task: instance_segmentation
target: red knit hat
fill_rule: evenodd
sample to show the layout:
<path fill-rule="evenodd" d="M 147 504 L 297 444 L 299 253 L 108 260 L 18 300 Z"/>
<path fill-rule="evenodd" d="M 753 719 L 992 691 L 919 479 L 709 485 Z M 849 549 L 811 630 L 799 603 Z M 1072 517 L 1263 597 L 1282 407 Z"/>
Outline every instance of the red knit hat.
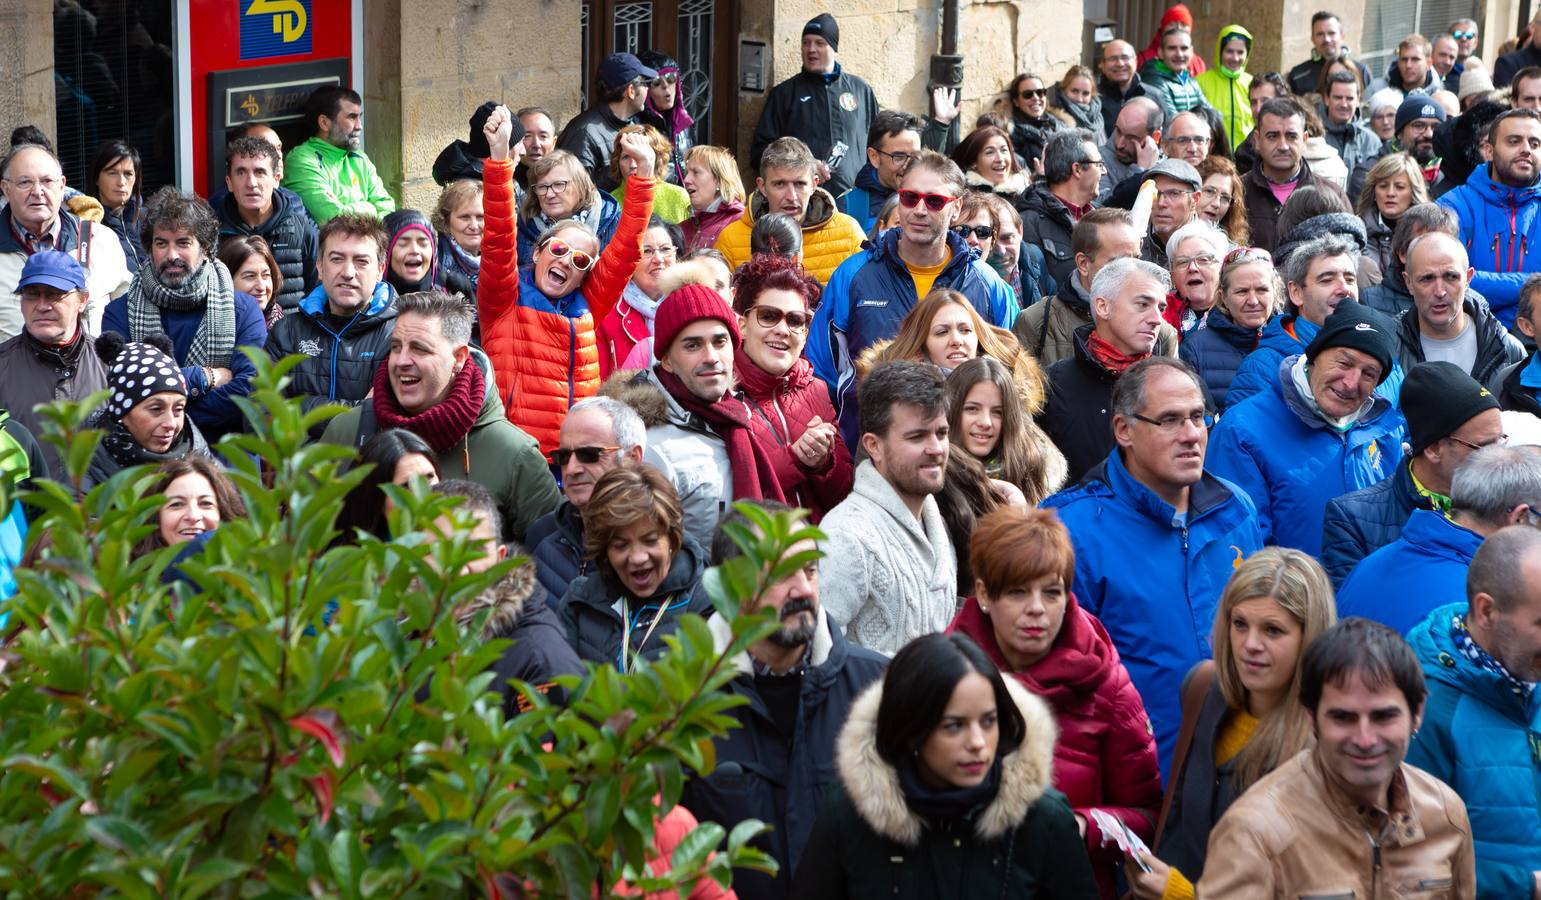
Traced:
<path fill-rule="evenodd" d="M 742 342 L 737 316 L 716 291 L 703 285 L 687 284 L 670 293 L 660 304 L 655 314 L 653 326 L 654 358 L 662 359 L 681 330 L 693 322 L 704 319 L 714 319 L 724 322 L 733 337 L 735 346 Z"/>
<path fill-rule="evenodd" d="M 1193 18 L 1189 9 L 1183 3 L 1179 3 L 1166 10 L 1161 19 L 1157 32 L 1164 32 L 1167 27 L 1175 23 L 1185 24 L 1191 32 L 1193 25 Z"/>

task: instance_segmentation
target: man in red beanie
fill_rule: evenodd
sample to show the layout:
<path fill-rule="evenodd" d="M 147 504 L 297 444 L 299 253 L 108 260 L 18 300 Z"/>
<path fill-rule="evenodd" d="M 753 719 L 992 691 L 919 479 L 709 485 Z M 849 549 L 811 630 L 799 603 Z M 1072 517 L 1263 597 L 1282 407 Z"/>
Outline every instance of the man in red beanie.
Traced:
<path fill-rule="evenodd" d="M 785 500 L 770 457 L 757 442 L 749 420 L 754 411 L 734 389 L 734 353 L 741 340 L 739 318 L 717 292 L 703 285 L 685 285 L 665 297 L 654 316 L 654 353 L 659 362 L 649 373 L 668 399 L 667 422 L 649 429 L 644 461 L 658 468 L 675 486 L 685 513 L 684 531 L 703 548 L 710 548 L 718 521 L 730 503 L 745 499 Z"/>

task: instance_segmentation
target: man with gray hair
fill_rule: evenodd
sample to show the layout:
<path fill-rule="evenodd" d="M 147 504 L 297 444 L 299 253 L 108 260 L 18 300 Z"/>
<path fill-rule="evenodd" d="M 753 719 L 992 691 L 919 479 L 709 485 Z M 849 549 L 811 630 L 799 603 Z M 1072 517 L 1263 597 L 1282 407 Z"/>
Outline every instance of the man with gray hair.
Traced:
<path fill-rule="evenodd" d="M 1408 636 L 1422 665 L 1429 691 L 1423 722 L 1408 751 L 1407 761 L 1448 784 L 1462 797 L 1470 815 L 1476 860 L 1477 898 L 1541 898 L 1541 806 L 1534 787 L 1541 776 L 1541 760 L 1533 747 L 1541 713 L 1535 687 L 1541 673 L 1541 528 L 1513 525 L 1491 533 L 1474 555 L 1466 575 L 1464 603 L 1455 600 L 1431 612 Z"/>
<path fill-rule="evenodd" d="M 547 595 L 547 602 L 555 607 L 576 577 L 590 574 L 581 514 L 599 477 L 624 462 L 641 463 L 646 445 L 646 428 L 640 416 L 630 406 L 609 397 L 598 396 L 576 401 L 568 411 L 560 427 L 558 447 L 549 454 L 552 464 L 561 472 L 561 487 L 565 498 L 557 508 L 531 524 L 525 543 L 535 558 L 538 578 Z"/>
<path fill-rule="evenodd" d="M 493 494 L 503 519 L 502 536 L 505 541 L 524 541 L 532 521 L 557 507 L 561 495 L 534 439 L 508 421 L 493 384 L 487 357 L 469 347 L 475 311 L 463 299 L 436 291 L 409 293 L 398 298 L 396 320 L 385 365 L 378 367 L 370 400 L 330 421 L 321 441 L 358 448 L 383 429 L 402 428 L 416 433 L 434 449 L 441 478 L 476 481 Z"/>
<path fill-rule="evenodd" d="M 1341 616 L 1358 615 L 1380 621 L 1405 635 L 1431 611 L 1464 595 L 1470 561 L 1487 536 L 1511 524 L 1541 525 L 1541 453 L 1530 447 L 1509 447 L 1498 444 L 1472 452 L 1456 472 L 1452 482 L 1449 513 L 1430 509 L 1414 510 L 1399 539 L 1367 556 L 1355 569 L 1336 596 Z"/>
<path fill-rule="evenodd" d="M 1105 165 L 1090 131 L 1078 128 L 1059 131 L 1052 136 L 1045 146 L 1043 157 L 1044 177 L 1036 181 L 1023 198 L 1021 211 L 1023 220 L 1022 239 L 1024 243 L 1043 248 L 1049 272 L 1059 284 L 1073 273 L 1075 266 L 1074 254 L 1071 246 L 1073 225 L 1093 208 L 1100 191 Z"/>
<path fill-rule="evenodd" d="M 1147 707 L 1164 771 L 1168 771 L 1182 718 L 1182 681 L 1193 666 L 1211 655 L 1209 639 L 1218 601 L 1237 561 L 1264 546 L 1253 502 L 1240 490 L 1206 470 L 1210 415 L 1201 379 L 1185 362 L 1165 357 L 1151 357 L 1129 366 L 1102 404 L 1112 411 L 1110 431 L 1117 443 L 1108 454 L 1071 488 L 1049 498 L 1044 505 L 1055 510 L 1069 531 L 1075 553 L 1075 591 L 1078 602 L 1104 624 Z M 1140 559 L 1137 565 L 1128 564 L 1132 547 Z"/>
<path fill-rule="evenodd" d="M 1111 394 L 1120 375 L 1136 363 L 1153 355 L 1164 319 L 1163 312 L 1172 282 L 1164 269 L 1141 259 L 1122 258 L 1105 265 L 1091 283 L 1093 322 L 1075 330 L 1075 355 L 1052 364 L 1047 370 L 1048 396 L 1037 421 L 1067 458 L 1069 483 L 1075 483 L 1091 468 L 1106 459 L 1116 442 L 1110 424 Z"/>

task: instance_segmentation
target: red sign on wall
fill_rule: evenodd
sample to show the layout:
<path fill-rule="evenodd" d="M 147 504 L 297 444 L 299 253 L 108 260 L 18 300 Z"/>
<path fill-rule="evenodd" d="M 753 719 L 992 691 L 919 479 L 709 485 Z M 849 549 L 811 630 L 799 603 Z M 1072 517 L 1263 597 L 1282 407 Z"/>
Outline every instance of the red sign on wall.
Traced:
<path fill-rule="evenodd" d="M 209 115 L 209 74 L 216 72 L 334 59 L 352 59 L 352 0 L 312 0 L 302 3 L 295 0 L 190 0 L 190 39 L 193 184 L 199 190 L 209 183 L 208 161 L 209 141 L 224 141 L 223 132 L 215 133 Z M 242 59 L 242 27 L 244 22 L 248 37 L 258 28 L 265 34 L 274 36 L 262 57 Z M 295 52 L 287 55 L 273 47 L 293 45 Z"/>

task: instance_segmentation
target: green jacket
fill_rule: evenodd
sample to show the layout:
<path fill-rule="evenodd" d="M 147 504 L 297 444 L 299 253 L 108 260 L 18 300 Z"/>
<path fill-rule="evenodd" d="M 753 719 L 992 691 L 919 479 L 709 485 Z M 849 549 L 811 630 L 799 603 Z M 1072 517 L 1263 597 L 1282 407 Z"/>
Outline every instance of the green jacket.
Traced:
<path fill-rule="evenodd" d="M 1252 35 L 1243 26 L 1232 24 L 1221 28 L 1216 48 L 1215 64 L 1195 78 L 1207 102 L 1218 111 L 1225 125 L 1227 137 L 1233 151 L 1254 128 L 1254 120 L 1251 110 L 1249 92 L 1253 77 L 1245 71 L 1233 72 L 1224 68 L 1220 61 L 1223 57 L 1221 50 L 1229 38 L 1240 36 L 1246 41 L 1249 51 L 1253 43 Z"/>
<path fill-rule="evenodd" d="M 285 159 L 283 184 L 301 197 L 307 210 L 319 225 L 344 212 L 354 212 L 382 217 L 394 211 L 396 206 L 372 162 L 363 153 L 339 148 L 318 137 L 313 137 L 289 151 Z"/>
<path fill-rule="evenodd" d="M 436 462 L 441 480 L 462 479 L 479 483 L 493 495 L 503 518 L 503 540 L 522 542 L 529 527 L 536 519 L 555 509 L 561 499 L 556 483 L 535 440 L 507 420 L 502 402 L 495 389 L 489 389 L 477 418 L 464 441 L 438 456 Z M 381 429 L 370 408 L 369 422 L 363 422 L 365 406 L 361 405 L 329 421 L 321 442 L 359 447 Z"/>
<path fill-rule="evenodd" d="M 688 193 L 677 185 L 670 184 L 658 179 L 655 184 L 652 212 L 657 215 L 664 221 L 676 225 L 688 219 L 693 213 Z M 610 192 L 611 196 L 624 206 L 625 185 L 622 185 Z"/>

